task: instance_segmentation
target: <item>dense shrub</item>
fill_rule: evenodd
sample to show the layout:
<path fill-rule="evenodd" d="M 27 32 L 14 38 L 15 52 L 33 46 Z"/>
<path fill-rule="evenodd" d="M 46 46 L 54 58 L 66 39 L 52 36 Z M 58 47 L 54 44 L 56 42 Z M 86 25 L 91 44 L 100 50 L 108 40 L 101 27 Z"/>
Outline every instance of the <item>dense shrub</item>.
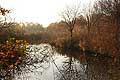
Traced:
<path fill-rule="evenodd" d="M 72 41 L 69 37 L 68 39 L 62 38 L 60 38 L 58 39 L 52 43 L 54 47 L 55 46 L 57 49 L 58 50 L 61 52 L 65 52 L 69 53 L 80 52 L 79 40 L 75 39 L 72 39 Z"/>
<path fill-rule="evenodd" d="M 12 71 L 18 67 L 18 65 L 20 65 L 25 58 L 26 57 L 26 53 L 27 47 L 26 49 L 27 42 L 22 40 L 16 40 L 13 38 L 9 38 L 4 44 L 0 44 L 0 77 L 4 77 L 10 75 L 11 71 Z"/>

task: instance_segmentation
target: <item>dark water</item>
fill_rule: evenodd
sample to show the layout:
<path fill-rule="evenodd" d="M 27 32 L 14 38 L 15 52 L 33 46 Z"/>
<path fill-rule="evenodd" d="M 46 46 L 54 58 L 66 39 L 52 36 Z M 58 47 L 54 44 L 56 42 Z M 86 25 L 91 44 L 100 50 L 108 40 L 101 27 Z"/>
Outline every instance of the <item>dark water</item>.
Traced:
<path fill-rule="evenodd" d="M 33 58 L 32 59 L 28 59 L 27 64 L 28 62 L 27 66 L 21 66 L 20 65 L 21 69 L 20 71 L 16 71 L 14 75 L 14 79 L 13 77 L 12 80 L 120 80 L 120 64 L 119 60 L 111 59 L 113 58 L 103 57 L 102 56 L 96 57 L 90 56 L 90 57 L 82 55 L 79 52 L 78 55 L 71 55 L 73 56 L 66 54 L 61 54 L 55 51 L 56 50 L 49 45 L 47 44 L 42 44 L 40 45 L 33 45 L 29 46 L 30 48 L 29 57 Z M 31 62 L 32 61 L 34 62 Z M 33 64 L 30 64 L 31 63 Z"/>

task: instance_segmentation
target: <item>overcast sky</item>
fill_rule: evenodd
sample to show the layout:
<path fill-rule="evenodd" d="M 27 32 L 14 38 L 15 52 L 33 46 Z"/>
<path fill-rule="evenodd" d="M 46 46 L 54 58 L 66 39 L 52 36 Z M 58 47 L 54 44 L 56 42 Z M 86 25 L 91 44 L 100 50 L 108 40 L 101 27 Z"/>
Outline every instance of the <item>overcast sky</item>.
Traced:
<path fill-rule="evenodd" d="M 83 5 L 89 5 L 87 4 L 91 1 L 95 1 L 93 0 L 0 0 L 0 4 L 1 6 L 12 10 L 10 11 L 12 12 L 11 14 L 12 18 L 15 18 L 15 21 L 22 22 L 37 22 L 41 24 L 43 24 L 43 26 L 48 26 L 50 23 L 55 22 L 60 20 L 59 13 L 66 5 L 73 5 L 71 4 L 78 5 L 80 2 Z"/>

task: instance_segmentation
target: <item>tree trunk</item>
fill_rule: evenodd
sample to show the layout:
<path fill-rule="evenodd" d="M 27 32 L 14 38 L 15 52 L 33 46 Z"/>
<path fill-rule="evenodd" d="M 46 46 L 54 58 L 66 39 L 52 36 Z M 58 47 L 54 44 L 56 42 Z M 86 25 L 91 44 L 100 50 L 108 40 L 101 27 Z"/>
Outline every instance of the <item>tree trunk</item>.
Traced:
<path fill-rule="evenodd" d="M 70 31 L 70 37 L 72 41 L 73 34 L 73 30 Z"/>
<path fill-rule="evenodd" d="M 73 30 L 71 28 L 70 33 L 70 47 L 72 47 L 72 42 L 73 34 Z"/>
<path fill-rule="evenodd" d="M 115 35 L 116 45 L 116 49 L 119 56 L 120 56 L 120 52 L 119 54 L 120 50 L 120 46 L 119 35 L 119 31 L 120 27 L 119 29 L 120 26 L 118 21 L 117 19 L 116 26 L 116 31 Z"/>

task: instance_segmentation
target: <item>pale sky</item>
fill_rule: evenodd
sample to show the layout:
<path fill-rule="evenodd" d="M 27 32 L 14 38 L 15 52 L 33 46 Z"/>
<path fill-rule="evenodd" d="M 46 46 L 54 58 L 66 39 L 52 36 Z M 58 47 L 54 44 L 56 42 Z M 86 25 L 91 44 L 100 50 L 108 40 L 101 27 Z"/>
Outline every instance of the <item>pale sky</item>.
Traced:
<path fill-rule="evenodd" d="M 59 13 L 66 5 L 72 5 L 70 4 L 78 5 L 80 2 L 83 6 L 83 4 L 86 5 L 91 1 L 94 1 L 92 0 L 0 0 L 0 5 L 3 7 L 11 10 L 11 14 L 10 14 L 12 18 L 15 18 L 15 21 L 20 22 L 34 22 L 42 24 L 44 26 L 48 26 L 50 23 L 55 22 L 60 20 Z"/>

